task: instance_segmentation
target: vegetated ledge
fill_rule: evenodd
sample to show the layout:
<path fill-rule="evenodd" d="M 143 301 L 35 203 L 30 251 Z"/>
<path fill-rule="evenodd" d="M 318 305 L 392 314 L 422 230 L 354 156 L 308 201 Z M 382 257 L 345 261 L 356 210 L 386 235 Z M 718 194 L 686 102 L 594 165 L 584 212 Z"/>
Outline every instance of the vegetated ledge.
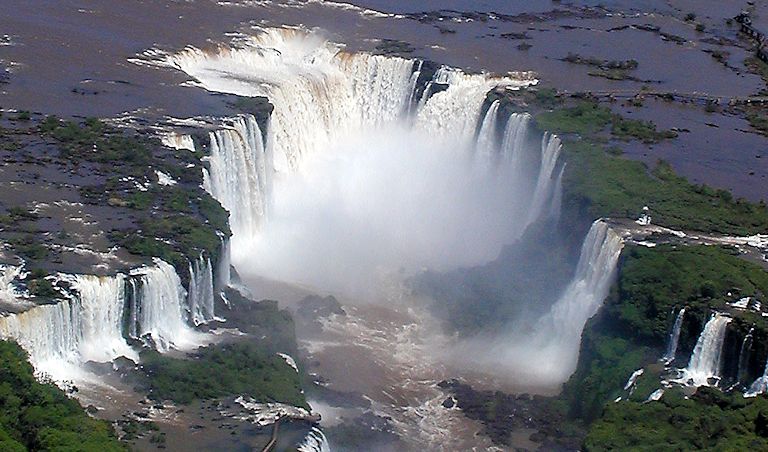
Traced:
<path fill-rule="evenodd" d="M 4 179 L 11 188 L 23 184 L 24 190 L 3 190 L 0 196 L 0 237 L 12 245 L 0 251 L 0 261 L 23 263 L 30 272 L 24 282 L 37 303 L 57 302 L 58 295 L 47 276 L 53 272 L 110 274 L 129 270 L 158 256 L 174 265 L 185 286 L 189 285 L 188 263 L 205 253 L 217 267 L 221 246 L 230 234 L 227 212 L 202 187 L 200 154 L 164 147 L 151 131 L 116 128 L 96 119 L 65 121 L 55 117 L 26 112 L 10 112 L 2 119 L 0 152 L 11 176 Z M 216 297 L 216 311 L 229 319 L 226 324 L 247 334 L 200 349 L 188 355 L 173 357 L 145 349 L 141 354 L 143 361 L 139 368 L 118 359 L 119 374 L 127 371 L 127 378 L 153 399 L 185 402 L 245 394 L 260 402 L 280 402 L 308 408 L 301 386 L 303 378 L 278 352 L 297 357 L 294 326 L 289 313 L 279 310 L 276 302 L 247 300 L 235 290 L 228 290 L 226 299 Z M 117 422 L 125 440 L 152 433 L 152 440 L 163 441 L 164 432 L 142 420 L 127 418 Z M 272 108 L 257 101 L 237 106 L 252 109 Z M 53 428 L 53 424 L 41 423 L 40 427 Z M 23 435 L 31 434 L 25 425 Z M 76 216 L 75 226 L 68 224 Z M 0 375 L 0 387 L 6 379 Z M 178 381 L 188 382 L 179 388 Z"/>
<path fill-rule="evenodd" d="M 747 296 L 763 303 L 768 289 L 768 274 L 759 266 L 740 259 L 736 250 L 712 246 L 677 247 L 666 245 L 654 248 L 630 247 L 621 258 L 619 278 L 603 309 L 589 322 L 584 332 L 579 367 L 565 387 L 563 398 L 567 401 L 570 417 L 592 423 L 584 447 L 589 450 L 602 450 L 634 444 L 648 444 L 650 448 L 731 448 L 738 450 L 747 445 L 756 449 L 768 448 L 768 400 L 763 396 L 745 399 L 741 393 L 763 373 L 768 354 L 768 319 L 748 309 L 734 308 L 728 304 Z M 660 379 L 670 372 L 658 361 L 664 353 L 676 315 L 682 307 L 686 309 L 675 360 L 672 367 L 685 367 L 698 338 L 713 310 L 728 313 L 733 318 L 726 333 L 720 389 L 701 387 L 691 396 L 693 389 L 674 385 L 666 390 L 658 402 L 647 402 L 650 394 L 661 387 Z M 623 389 L 630 374 L 637 369 L 645 369 L 630 393 Z M 740 350 L 751 327 L 753 339 L 751 348 Z M 613 403 L 620 396 L 623 400 Z"/>
<path fill-rule="evenodd" d="M 309 409 L 302 388 L 302 369 L 294 369 L 280 354 L 298 356 L 293 319 L 287 311 L 279 309 L 276 301 L 264 300 L 258 302 L 248 299 L 235 289 L 226 289 L 228 304 L 217 309 L 231 319 L 226 325 L 245 334 L 242 338 L 228 340 L 201 348 L 182 357 L 164 355 L 152 350 L 145 350 L 141 355 L 141 362 L 137 368 L 137 384 L 142 392 L 147 392 L 151 399 L 159 401 L 168 400 L 183 404 L 198 400 L 204 400 L 237 395 L 247 396 L 261 403 L 282 403 Z"/>
<path fill-rule="evenodd" d="M 444 382 L 442 386 L 454 395 L 455 403 L 466 415 L 483 423 L 486 433 L 499 445 L 510 445 L 512 431 L 534 418 L 532 426 L 538 430 L 530 439 L 546 448 L 602 450 L 649 444 L 651 449 L 730 448 L 766 448 L 768 444 L 768 404 L 765 396 L 745 400 L 740 392 L 763 373 L 768 356 L 768 322 L 761 314 L 729 305 L 744 296 L 763 304 L 768 290 L 768 274 L 761 266 L 744 260 L 744 255 L 735 247 L 679 244 L 625 247 L 618 269 L 618 280 L 601 310 L 585 326 L 577 370 L 565 385 L 562 395 L 552 398 L 507 395 L 499 392 L 477 391 L 459 382 Z M 730 235 L 748 235 L 768 232 L 768 215 L 765 204 L 736 199 L 727 191 L 694 185 L 674 173 L 669 165 L 660 161 L 654 169 L 621 157 L 620 149 L 612 148 L 628 138 L 649 142 L 674 138 L 672 133 L 659 132 L 652 123 L 633 122 L 628 125 L 593 100 L 562 101 L 553 90 L 541 89 L 509 93 L 492 93 L 488 100 L 504 99 L 500 108 L 518 112 L 532 111 L 539 128 L 558 133 L 564 140 L 563 158 L 567 161 L 561 229 L 567 233 L 598 217 L 638 218 L 648 205 L 654 223 L 674 228 Z M 738 389 L 730 394 L 708 388 L 693 389 L 681 386 L 668 388 L 658 401 L 646 402 L 652 392 L 660 388 L 669 371 L 660 363 L 677 311 L 687 306 L 675 367 L 684 367 L 712 310 L 727 312 L 733 318 L 726 335 L 723 385 Z M 734 374 L 740 346 L 751 328 L 754 339 L 739 382 Z M 623 389 L 629 376 L 637 369 L 645 369 L 629 392 Z"/>
<path fill-rule="evenodd" d="M 32 366 L 29 362 L 26 353 L 14 342 L 0 341 L 0 450 L 11 452 L 20 452 L 31 450 L 128 451 L 127 446 L 119 441 L 112 426 L 108 422 L 91 418 L 76 400 L 71 399 L 55 385 L 45 381 L 39 382 L 35 379 Z"/>
<path fill-rule="evenodd" d="M 54 272 L 93 274 L 112 274 L 132 268 L 158 257 L 172 264 L 187 285 L 187 263 L 205 253 L 217 266 L 222 243 L 229 235 L 228 214 L 217 201 L 201 188 L 202 174 L 199 156 L 184 150 L 175 150 L 162 145 L 154 132 L 114 127 L 94 118 L 66 120 L 29 112 L 5 112 L 0 118 L 0 154 L 5 164 L 0 170 L 4 180 L 0 197 L 0 241 L 11 245 L 2 252 L 7 262 L 15 255 L 24 260 L 27 269 L 33 272 L 30 289 L 33 295 L 46 296 L 45 276 Z"/>
<path fill-rule="evenodd" d="M 733 308 L 728 304 L 747 295 L 765 303 L 768 290 L 768 274 L 757 264 L 744 261 L 735 249 L 704 245 L 692 246 L 662 245 L 651 247 L 628 245 L 620 260 L 618 279 L 603 307 L 587 324 L 583 333 L 578 366 L 559 396 L 549 397 L 504 394 L 498 391 L 478 391 L 458 381 L 442 382 L 441 386 L 449 392 L 465 415 L 482 423 L 486 434 L 498 445 L 510 445 L 512 432 L 523 427 L 538 430 L 530 439 L 550 450 L 606 450 L 648 443 L 653 450 L 672 449 L 739 447 L 746 444 L 762 450 L 768 443 L 768 398 L 763 395 L 745 400 L 741 391 L 763 373 L 768 354 L 768 318 L 749 310 Z M 674 367 L 685 367 L 700 333 L 713 310 L 729 313 L 733 319 L 726 337 L 722 387 L 734 387 L 732 392 L 723 393 L 721 389 L 701 388 L 697 391 L 681 386 L 667 388 L 659 401 L 646 402 L 650 395 L 662 386 L 661 380 L 669 372 L 659 360 L 664 354 L 675 317 L 681 307 L 687 307 Z M 751 327 L 754 339 L 741 384 L 735 384 L 739 348 Z M 637 369 L 645 370 L 630 391 L 624 389 L 629 376 Z"/>

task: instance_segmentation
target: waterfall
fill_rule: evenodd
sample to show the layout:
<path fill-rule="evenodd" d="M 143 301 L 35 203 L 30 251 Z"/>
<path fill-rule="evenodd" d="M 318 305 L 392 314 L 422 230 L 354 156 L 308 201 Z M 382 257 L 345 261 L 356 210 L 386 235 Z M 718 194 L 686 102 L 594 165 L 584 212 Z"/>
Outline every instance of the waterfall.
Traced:
<path fill-rule="evenodd" d="M 21 276 L 22 272 L 22 267 L 18 266 L 4 265 L 0 264 L 0 303 L 8 304 L 13 307 L 23 304 L 21 292 L 15 287 L 13 281 Z"/>
<path fill-rule="evenodd" d="M 640 369 L 636 370 L 631 374 L 623 388 L 625 391 L 630 390 L 630 396 L 633 392 L 638 378 L 644 373 L 644 369 Z"/>
<path fill-rule="evenodd" d="M 415 128 L 430 134 L 434 134 L 451 137 L 457 143 L 469 143 L 475 135 L 477 125 L 486 95 L 490 90 L 500 85 L 512 84 L 512 80 L 495 78 L 484 74 L 467 74 L 457 69 L 445 67 L 441 67 L 435 74 L 434 83 L 438 83 L 448 86 L 445 90 L 432 95 L 419 110 L 415 119 Z"/>
<path fill-rule="evenodd" d="M 20 313 L 0 317 L 0 336 L 4 339 L 13 339 L 26 350 L 34 367 L 36 372 L 52 376 L 53 378 L 70 379 L 76 375 L 76 365 L 71 364 L 80 362 L 78 350 L 81 331 L 75 301 L 65 300 L 56 304 L 39 306 Z"/>
<path fill-rule="evenodd" d="M 231 127 L 210 133 L 210 155 L 206 157 L 210 167 L 204 171 L 204 188 L 230 212 L 230 224 L 235 240 L 250 238 L 256 233 L 261 218 L 266 210 L 267 195 L 269 183 L 269 172 L 268 156 L 264 146 L 263 135 L 253 115 L 246 115 L 235 118 Z"/>
<path fill-rule="evenodd" d="M 768 359 L 767 359 L 763 375 L 754 381 L 751 385 L 749 389 L 744 395 L 744 397 L 754 397 L 760 394 L 764 394 L 768 389 Z"/>
<path fill-rule="evenodd" d="M 240 39 L 236 46 L 222 47 L 211 53 L 190 47 L 176 54 L 167 55 L 151 63 L 179 69 L 193 77 L 208 90 L 248 96 L 265 96 L 275 105 L 269 126 L 274 132 L 275 169 L 282 172 L 297 168 L 304 155 L 326 147 L 337 138 L 366 125 L 380 125 L 402 118 L 411 108 L 422 61 L 397 57 L 374 55 L 364 52 L 348 53 L 341 50 L 342 46 L 326 41 L 316 34 L 294 29 L 272 28 L 246 39 Z M 430 82 L 448 85 L 448 90 L 429 96 L 429 88 L 419 103 L 416 122 L 423 125 L 432 133 L 447 133 L 463 137 L 472 137 L 486 92 L 498 85 L 516 89 L 536 82 L 529 77 L 495 77 L 485 74 L 467 74 L 457 69 L 440 67 Z M 153 59 L 162 52 L 152 51 L 146 54 Z"/>
<path fill-rule="evenodd" d="M 721 363 L 722 348 L 728 323 L 732 318 L 716 312 L 706 324 L 698 339 L 687 368 L 683 369 L 683 375 L 680 381 L 697 386 L 710 386 L 710 379 L 719 380 L 719 375 Z"/>
<path fill-rule="evenodd" d="M 87 374 L 80 369 L 81 364 L 89 361 L 108 362 L 122 355 L 138 363 L 139 355 L 128 343 L 126 338 L 151 338 L 157 349 L 164 352 L 171 348 L 182 348 L 199 344 L 203 336 L 193 331 L 186 323 L 188 309 L 191 320 L 200 319 L 209 320 L 213 318 L 213 284 L 210 260 L 201 256 L 191 267 L 190 287 L 194 287 L 189 298 L 172 266 L 156 258 L 153 266 L 137 269 L 131 272 L 131 276 L 120 274 L 108 277 L 58 274 L 57 278 L 70 286 L 69 297 L 54 304 L 38 305 L 18 314 L 10 314 L 0 317 L 0 338 L 16 340 L 29 354 L 31 361 L 37 372 L 46 374 L 58 381 L 83 378 Z"/>
<path fill-rule="evenodd" d="M 668 365 L 674 361 L 677 349 L 684 315 L 686 308 L 681 308 L 676 317 L 672 330 L 669 335 L 669 340 L 666 352 L 662 359 L 663 362 Z"/>
<path fill-rule="evenodd" d="M 563 164 L 560 169 L 558 176 L 557 176 L 553 190 L 552 201 L 551 199 L 548 217 L 556 222 L 559 221 L 562 208 L 562 193 L 563 179 L 565 171 L 567 165 Z"/>
<path fill-rule="evenodd" d="M 189 288 L 187 296 L 187 305 L 189 309 L 191 322 L 196 326 L 210 321 L 215 319 L 214 310 L 214 298 L 213 273 L 210 259 L 206 257 L 201 253 L 198 259 L 193 263 L 189 263 Z"/>
<path fill-rule="evenodd" d="M 657 401 L 660 400 L 663 395 L 665 391 L 663 388 L 659 388 L 650 394 L 648 398 L 647 398 L 645 402 Z"/>
<path fill-rule="evenodd" d="M 223 237 L 221 237 L 221 250 L 215 276 L 215 290 L 221 292 L 229 286 L 231 281 L 231 249 L 230 240 Z"/>
<path fill-rule="evenodd" d="M 554 330 L 559 342 L 571 341 L 571 345 L 578 347 L 580 343 L 579 338 L 584 325 L 599 309 L 608 293 L 618 258 L 623 247 L 623 243 L 620 237 L 603 220 L 597 220 L 592 225 L 583 244 L 575 275 L 562 296 L 553 306 L 546 321 L 555 326 Z M 552 334 L 551 330 L 546 334 Z"/>
<path fill-rule="evenodd" d="M 138 355 L 126 342 L 121 333 L 124 293 L 124 276 L 102 277 L 87 275 L 61 275 L 62 279 L 68 281 L 75 292 L 71 298 L 55 304 L 37 306 L 21 313 L 0 317 L 0 338 L 16 340 L 29 354 L 30 359 L 36 370 L 59 380 L 71 378 L 77 375 L 77 366 L 85 361 L 107 362 L 122 355 L 138 362 Z"/>
<path fill-rule="evenodd" d="M 521 165 L 523 159 L 524 147 L 527 137 L 529 124 L 531 117 L 527 114 L 513 113 L 508 119 L 504 132 L 501 148 L 503 158 L 509 162 L 513 169 L 518 169 Z"/>
<path fill-rule="evenodd" d="M 560 297 L 546 314 L 530 329 L 523 335 L 515 331 L 499 345 L 493 348 L 492 356 L 504 356 L 507 360 L 516 364 L 513 371 L 529 381 L 536 381 L 544 385 L 556 385 L 566 381 L 576 368 L 583 329 L 588 319 L 595 315 L 608 294 L 623 243 L 620 237 L 603 220 L 597 220 L 592 225 L 583 243 L 576 271 L 573 278 Z"/>
<path fill-rule="evenodd" d="M 195 147 L 194 142 L 191 136 L 189 135 L 173 133 L 161 136 L 161 141 L 163 145 L 179 150 L 186 150 L 195 151 Z"/>
<path fill-rule="evenodd" d="M 236 47 L 222 48 L 212 53 L 190 47 L 157 63 L 177 68 L 196 78 L 206 89 L 248 96 L 263 96 L 269 98 L 275 107 L 269 125 L 274 131 L 275 168 L 282 173 L 296 168 L 304 156 L 316 149 L 327 147 L 337 136 L 341 136 L 365 123 L 376 124 L 392 121 L 407 113 L 412 93 L 415 60 L 359 53 L 352 54 L 342 51 L 339 45 L 326 41 L 316 34 L 293 29 L 273 28 L 247 39 L 240 40 Z"/>
<path fill-rule="evenodd" d="M 411 75 L 410 84 L 410 93 L 407 105 L 408 110 L 408 114 L 411 115 L 413 111 L 413 108 L 417 106 L 414 102 L 415 101 L 414 97 L 416 93 L 418 80 L 420 76 L 423 65 L 423 61 L 419 60 L 416 65 Z"/>
<path fill-rule="evenodd" d="M 81 325 L 74 324 L 75 330 L 73 334 L 79 337 L 80 361 L 86 361 L 107 362 L 119 356 L 125 356 L 138 362 L 138 355 L 126 342 L 122 334 L 122 318 L 124 310 L 125 279 L 123 275 L 112 277 L 99 277 L 91 275 L 77 275 L 72 282 L 72 286 L 78 294 L 74 306 L 80 311 L 74 314 Z"/>
<path fill-rule="evenodd" d="M 562 146 L 561 141 L 555 134 L 544 133 L 541 146 L 541 159 L 539 171 L 531 205 L 525 226 L 530 225 L 540 218 L 544 208 L 551 199 L 554 186 L 557 182 L 553 177 L 553 173 L 557 163 Z"/>
<path fill-rule="evenodd" d="M 322 431 L 316 427 L 312 427 L 312 428 L 301 444 L 296 448 L 300 452 L 330 452 L 331 449 L 327 439 Z"/>
<path fill-rule="evenodd" d="M 273 105 L 266 141 L 253 116 L 241 116 L 225 129 L 212 133 L 204 186 L 230 212 L 235 256 L 248 255 L 248 247 L 259 234 L 269 210 L 274 208 L 275 198 L 271 187 L 286 178 L 297 179 L 320 157 L 333 152 L 343 141 L 357 138 L 372 139 L 370 132 L 397 125 L 421 137 L 439 137 L 448 145 L 442 147 L 445 152 L 463 151 L 468 147 L 496 149 L 500 101 L 493 102 L 479 131 L 481 109 L 491 89 L 514 89 L 536 83 L 531 78 L 512 75 L 501 77 L 484 74 L 468 74 L 454 68 L 440 67 L 428 83 L 445 88 L 431 95 L 427 88 L 418 104 L 414 106 L 423 61 L 405 58 L 345 52 L 340 45 L 325 41 L 319 34 L 293 29 L 273 29 L 210 52 L 190 47 L 176 54 L 164 55 L 158 51 L 146 53 L 155 64 L 174 67 L 194 77 L 205 89 L 247 96 L 265 96 Z M 529 115 L 514 115 L 514 120 L 507 121 L 511 136 L 506 138 L 510 149 L 501 150 L 503 154 L 522 155 L 515 149 L 523 144 Z M 525 214 L 517 212 L 508 218 L 537 218 L 552 192 L 552 168 L 546 167 L 542 173 L 549 179 L 539 190 L 535 211 Z M 524 195 L 509 195 L 516 204 L 528 204 Z M 544 165 L 558 158 L 542 158 Z M 515 180 L 504 173 L 499 180 Z M 361 143 L 357 148 L 370 146 Z"/>
<path fill-rule="evenodd" d="M 500 104 L 499 100 L 495 100 L 490 106 L 483 120 L 476 139 L 476 152 L 488 155 L 493 155 L 496 151 L 496 135 L 498 112 Z"/>
<path fill-rule="evenodd" d="M 139 286 L 137 296 L 133 304 L 136 308 L 136 313 L 131 313 L 131 317 L 136 316 L 136 337 L 141 338 L 149 336 L 157 349 L 162 352 L 167 351 L 172 348 L 184 349 L 200 343 L 201 336 L 186 324 L 185 302 L 187 295 L 173 266 L 161 260 L 156 258 L 152 267 L 144 267 L 131 273 L 139 278 Z"/>
<path fill-rule="evenodd" d="M 752 345 L 754 328 L 750 328 L 749 332 L 745 337 L 740 348 L 738 364 L 737 371 L 737 384 L 743 382 L 747 372 L 747 368 L 749 361 L 749 354 L 751 350 Z"/>

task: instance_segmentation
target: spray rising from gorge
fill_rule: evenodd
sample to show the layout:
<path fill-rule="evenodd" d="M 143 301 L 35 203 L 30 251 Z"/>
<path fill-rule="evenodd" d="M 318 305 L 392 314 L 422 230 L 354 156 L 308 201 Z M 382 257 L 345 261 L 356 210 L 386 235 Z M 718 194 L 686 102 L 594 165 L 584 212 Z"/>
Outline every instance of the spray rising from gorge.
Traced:
<path fill-rule="evenodd" d="M 207 90 L 268 98 L 274 107 L 266 126 L 248 114 L 229 120 L 224 128 L 211 132 L 204 187 L 231 212 L 233 261 L 242 274 L 254 274 L 368 302 L 386 299 L 385 288 L 394 279 L 403 281 L 425 269 L 441 272 L 484 264 L 495 260 L 504 246 L 518 241 L 532 227 L 550 227 L 559 215 L 560 189 L 564 166 L 560 159 L 561 142 L 556 136 L 534 130 L 528 113 L 513 111 L 489 95 L 536 83 L 527 73 L 504 76 L 473 74 L 412 59 L 349 52 L 314 33 L 291 29 L 269 29 L 260 34 L 208 52 L 190 47 L 177 54 L 148 51 L 143 62 L 182 70 Z M 548 385 L 566 380 L 576 364 L 580 334 L 586 320 L 596 312 L 607 292 L 622 242 L 603 222 L 596 222 L 586 239 L 574 278 L 544 316 L 533 323 L 536 333 L 521 341 L 506 334 L 492 338 L 503 353 L 493 353 L 498 369 L 527 368 L 530 378 Z M 540 359 L 528 361 L 527 354 L 538 355 Z"/>

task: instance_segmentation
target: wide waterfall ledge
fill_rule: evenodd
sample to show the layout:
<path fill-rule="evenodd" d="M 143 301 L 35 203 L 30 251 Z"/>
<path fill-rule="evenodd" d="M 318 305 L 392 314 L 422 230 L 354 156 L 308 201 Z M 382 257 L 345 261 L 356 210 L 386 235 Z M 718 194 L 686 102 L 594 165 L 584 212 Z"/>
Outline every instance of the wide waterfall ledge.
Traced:
<path fill-rule="evenodd" d="M 155 259 L 153 265 L 136 268 L 127 274 L 119 273 L 113 276 L 76 275 L 60 273 L 49 277 L 60 296 L 56 303 L 37 305 L 28 300 L 28 296 L 18 288 L 25 275 L 22 266 L 1 266 L 0 271 L 0 293 L 3 303 L 17 303 L 25 308 L 0 316 L 0 338 L 16 341 L 26 350 L 37 373 L 59 382 L 69 381 L 99 383 L 97 378 L 82 366 L 88 362 L 106 363 L 122 356 L 138 363 L 140 347 L 152 347 L 164 353 L 172 349 L 189 350 L 211 341 L 212 337 L 194 329 L 194 325 L 214 320 L 213 273 L 210 260 L 202 256 L 190 265 L 190 291 L 185 289 L 174 267 L 159 259 Z"/>

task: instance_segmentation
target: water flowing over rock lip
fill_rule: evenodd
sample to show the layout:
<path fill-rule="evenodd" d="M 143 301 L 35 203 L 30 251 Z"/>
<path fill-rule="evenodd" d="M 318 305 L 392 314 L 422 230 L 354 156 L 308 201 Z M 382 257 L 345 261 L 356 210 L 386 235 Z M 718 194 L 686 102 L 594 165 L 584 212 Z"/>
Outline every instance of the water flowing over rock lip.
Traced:
<path fill-rule="evenodd" d="M 284 26 L 277 28 L 261 28 L 256 30 L 261 34 L 251 35 L 238 34 L 227 44 L 218 44 L 213 50 L 205 50 L 192 46 L 188 46 L 180 51 L 176 52 L 154 48 L 148 49 L 127 60 L 130 62 L 139 65 L 169 68 L 179 70 L 195 80 L 184 82 L 189 86 L 196 86 L 209 91 L 243 95 L 251 95 L 236 89 L 217 87 L 213 84 L 204 80 L 192 70 L 191 64 L 199 64 L 208 59 L 215 60 L 232 56 L 233 52 L 244 51 L 262 51 L 264 45 L 258 40 L 266 34 L 275 32 L 284 33 L 293 33 L 317 40 L 318 45 L 326 47 L 333 57 L 339 57 L 344 55 L 344 45 L 326 40 L 320 35 L 318 30 L 311 30 L 301 26 Z M 443 67 L 469 76 L 474 75 L 496 80 L 498 86 L 514 90 L 538 84 L 538 80 L 535 73 L 531 71 L 512 71 L 504 75 L 496 75 L 482 72 L 475 74 L 464 73 L 460 68 Z M 422 60 L 405 58 L 396 56 L 383 56 L 383 58 L 406 60 L 414 62 Z M 219 76 L 224 77 L 233 77 L 236 71 L 228 75 L 225 70 L 219 69 Z M 374 55 L 373 53 L 358 51 L 358 55 Z M 243 76 L 247 76 L 247 72 L 243 72 Z"/>
<path fill-rule="evenodd" d="M 138 352 L 126 339 L 143 340 L 150 334 L 152 343 L 162 352 L 172 349 L 187 350 L 210 341 L 207 335 L 193 330 L 187 323 L 188 314 L 184 312 L 187 294 L 172 266 L 156 258 L 153 265 L 145 265 L 111 276 L 60 273 L 49 276 L 61 299 L 55 304 L 35 304 L 30 301 L 18 313 L 9 313 L 0 317 L 0 335 L 4 339 L 15 339 L 28 353 L 36 372 L 47 375 L 61 385 L 71 380 L 100 385 L 99 379 L 80 366 L 87 362 L 109 362 L 122 356 L 136 362 L 140 361 Z M 1 274 L 14 278 L 3 278 L 4 287 L 12 287 L 13 279 L 26 276 L 22 267 L 2 267 L 0 270 L 14 269 Z M 155 310 L 160 317 L 145 317 Z M 172 273 L 176 277 L 165 281 L 163 277 Z M 130 326 L 133 321 L 139 326 L 135 332 Z M 138 293 L 141 289 L 145 292 L 139 301 Z"/>

